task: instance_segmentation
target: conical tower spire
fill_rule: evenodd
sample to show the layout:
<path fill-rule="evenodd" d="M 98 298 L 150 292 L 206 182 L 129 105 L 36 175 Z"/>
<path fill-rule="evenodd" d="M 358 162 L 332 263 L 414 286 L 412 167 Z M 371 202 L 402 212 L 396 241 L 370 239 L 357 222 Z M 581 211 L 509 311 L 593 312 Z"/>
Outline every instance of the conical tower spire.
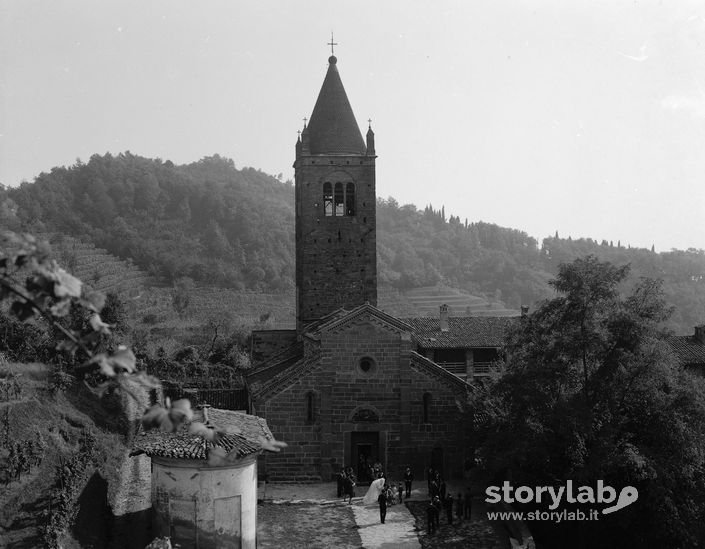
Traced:
<path fill-rule="evenodd" d="M 331 54 L 329 58 L 329 67 L 308 125 L 308 134 L 311 154 L 365 154 L 366 147 L 343 85 L 337 67 L 337 58 Z"/>

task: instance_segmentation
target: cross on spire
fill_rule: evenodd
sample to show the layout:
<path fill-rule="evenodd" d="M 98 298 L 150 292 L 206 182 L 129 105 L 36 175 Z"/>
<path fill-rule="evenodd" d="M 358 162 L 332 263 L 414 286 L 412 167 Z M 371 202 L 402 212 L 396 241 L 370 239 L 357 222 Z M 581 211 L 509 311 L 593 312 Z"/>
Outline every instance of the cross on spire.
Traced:
<path fill-rule="evenodd" d="M 339 44 L 335 42 L 334 43 L 333 32 L 331 32 L 331 41 L 326 44 L 331 46 L 331 55 L 334 55 L 334 46 Z"/>
<path fill-rule="evenodd" d="M 371 119 L 372 118 L 368 119 L 368 127 L 371 128 Z"/>
<path fill-rule="evenodd" d="M 306 127 L 307 121 L 308 120 L 305 116 L 303 119 L 304 123 L 304 127 Z"/>

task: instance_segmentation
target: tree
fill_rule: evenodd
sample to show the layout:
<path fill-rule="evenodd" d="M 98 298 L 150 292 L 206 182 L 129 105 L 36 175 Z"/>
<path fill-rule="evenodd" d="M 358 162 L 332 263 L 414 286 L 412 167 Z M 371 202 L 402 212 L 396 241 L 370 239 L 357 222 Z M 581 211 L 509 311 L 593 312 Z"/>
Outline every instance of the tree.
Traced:
<path fill-rule="evenodd" d="M 632 485 L 639 490 L 638 502 L 596 522 L 533 523 L 538 540 L 550 548 L 566 546 L 569 538 L 573 547 L 694 547 L 705 539 L 705 530 L 698 519 L 705 511 L 705 381 L 680 368 L 663 340 L 660 326 L 668 315 L 659 280 L 641 279 L 626 298 L 617 291 L 629 272 L 627 267 L 618 267 L 589 256 L 561 266 L 552 285 L 559 294 L 522 320 L 508 339 L 506 372 L 476 403 L 476 416 L 485 420 L 476 435 L 482 438 L 480 453 L 489 473 L 497 479 L 512 478 L 512 485 L 553 486 L 572 480 L 575 485 L 595 486 L 598 479 L 617 488 Z"/>
<path fill-rule="evenodd" d="M 101 316 L 104 322 L 112 326 L 113 333 L 124 334 L 128 329 L 128 313 L 124 301 L 114 292 L 107 292 L 105 302 L 101 311 Z"/>
<path fill-rule="evenodd" d="M 172 306 L 175 312 L 182 318 L 190 304 L 191 297 L 191 293 L 195 286 L 193 280 L 187 277 L 182 277 L 175 282 L 172 291 Z"/>

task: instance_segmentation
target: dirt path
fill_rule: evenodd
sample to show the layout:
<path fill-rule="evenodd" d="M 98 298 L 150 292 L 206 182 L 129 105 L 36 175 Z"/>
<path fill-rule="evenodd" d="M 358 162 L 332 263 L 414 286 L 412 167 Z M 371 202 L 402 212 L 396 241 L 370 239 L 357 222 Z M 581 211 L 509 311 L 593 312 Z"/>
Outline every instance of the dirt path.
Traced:
<path fill-rule="evenodd" d="M 421 548 L 415 528 L 415 519 L 405 505 L 398 504 L 388 507 L 385 522 L 381 525 L 379 507 L 375 504 L 366 506 L 360 503 L 351 505 L 362 543 L 362 547 L 366 549 L 417 549 Z"/>
<path fill-rule="evenodd" d="M 439 532 L 430 536 L 426 533 L 425 515 L 428 501 L 424 485 L 420 485 L 412 491 L 412 499 L 388 508 L 385 524 L 381 524 L 378 505 L 363 506 L 361 497 L 354 498 L 352 505 L 335 496 L 336 488 L 335 483 L 314 484 L 275 484 L 260 486 L 258 512 L 258 548 L 263 549 L 279 549 L 283 547 L 295 547 L 301 549 L 360 549 L 438 549 L 442 548 L 505 549 L 510 546 L 509 538 L 499 525 L 489 523 L 480 501 L 475 501 L 471 519 L 448 525 L 442 516 Z"/>

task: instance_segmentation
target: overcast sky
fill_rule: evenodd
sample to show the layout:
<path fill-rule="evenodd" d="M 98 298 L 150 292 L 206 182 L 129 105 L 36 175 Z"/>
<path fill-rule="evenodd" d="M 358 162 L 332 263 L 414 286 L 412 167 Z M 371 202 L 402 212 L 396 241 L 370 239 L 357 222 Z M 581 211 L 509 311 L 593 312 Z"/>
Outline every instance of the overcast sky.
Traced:
<path fill-rule="evenodd" d="M 215 153 L 232 158 L 238 167 L 250 166 L 293 179 L 294 143 L 304 117 L 310 116 L 327 68 L 330 34 L 334 30 L 339 71 L 362 131 L 370 117 L 376 134 L 378 196 L 393 196 L 401 203 L 445 205 L 446 213 L 520 229 L 539 239 L 555 233 L 659 249 L 705 248 L 705 2 L 582 1 L 486 2 L 452 1 L 191 1 L 0 0 L 0 183 L 14 186 L 58 165 L 68 165 L 95 154 L 129 152 L 184 164 Z"/>

